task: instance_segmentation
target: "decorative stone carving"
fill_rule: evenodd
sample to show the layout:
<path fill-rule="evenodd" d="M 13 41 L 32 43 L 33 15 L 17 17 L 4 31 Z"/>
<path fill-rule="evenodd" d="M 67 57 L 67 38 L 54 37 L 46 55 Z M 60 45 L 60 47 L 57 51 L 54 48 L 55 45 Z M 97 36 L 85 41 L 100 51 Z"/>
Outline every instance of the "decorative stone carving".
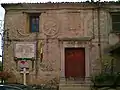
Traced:
<path fill-rule="evenodd" d="M 45 22 L 43 28 L 45 29 L 43 30 L 44 34 L 45 34 L 49 36 L 53 36 L 57 34 L 58 33 L 58 29 L 59 27 L 57 21 L 53 19 L 47 19 Z"/>
<path fill-rule="evenodd" d="M 41 70 L 44 71 L 53 71 L 53 68 L 51 62 L 47 63 L 40 63 Z"/>
<path fill-rule="evenodd" d="M 70 13 L 67 15 L 68 21 L 68 29 L 70 32 L 75 34 L 76 35 L 80 34 L 82 32 L 81 25 L 81 14 L 79 13 Z"/>
<path fill-rule="evenodd" d="M 83 23 L 84 35 L 87 36 L 92 36 L 94 32 L 95 33 L 97 31 L 92 31 L 94 30 L 92 29 L 97 30 L 93 28 L 95 28 L 94 24 L 96 23 L 95 20 L 94 12 L 91 11 L 93 10 L 85 10 L 87 11 L 83 11 L 82 20 L 83 18 Z"/>

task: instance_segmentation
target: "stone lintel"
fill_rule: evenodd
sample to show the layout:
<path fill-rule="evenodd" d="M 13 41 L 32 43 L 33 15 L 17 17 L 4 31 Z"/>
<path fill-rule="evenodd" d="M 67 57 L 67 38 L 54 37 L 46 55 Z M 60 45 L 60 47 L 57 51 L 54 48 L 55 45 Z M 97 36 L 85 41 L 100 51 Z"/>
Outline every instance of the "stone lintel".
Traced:
<path fill-rule="evenodd" d="M 72 38 L 67 37 L 63 38 L 59 38 L 58 40 L 63 41 L 89 41 L 93 39 L 90 37 L 82 37 Z"/>

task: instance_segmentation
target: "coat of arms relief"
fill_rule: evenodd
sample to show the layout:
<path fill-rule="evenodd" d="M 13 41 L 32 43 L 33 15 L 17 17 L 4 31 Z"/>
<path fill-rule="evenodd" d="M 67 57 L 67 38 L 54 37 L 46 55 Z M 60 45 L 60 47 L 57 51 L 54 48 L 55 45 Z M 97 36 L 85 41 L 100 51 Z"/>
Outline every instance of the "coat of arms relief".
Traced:
<path fill-rule="evenodd" d="M 46 14 L 45 16 L 44 14 L 43 27 L 43 33 L 47 36 L 54 36 L 58 33 L 59 29 L 59 22 L 56 17 L 53 17 L 56 15 L 52 15 Z"/>

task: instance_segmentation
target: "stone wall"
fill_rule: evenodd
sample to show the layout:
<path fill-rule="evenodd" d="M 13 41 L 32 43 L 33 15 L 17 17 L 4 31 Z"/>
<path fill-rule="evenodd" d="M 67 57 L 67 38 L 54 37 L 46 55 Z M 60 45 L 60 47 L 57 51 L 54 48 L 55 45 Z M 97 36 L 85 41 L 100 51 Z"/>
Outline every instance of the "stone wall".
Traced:
<path fill-rule="evenodd" d="M 89 5 L 85 7 L 81 5 L 72 3 L 73 4 L 65 4 L 67 5 L 61 4 L 30 4 L 25 4 L 11 5 L 8 7 L 3 7 L 6 9 L 5 18 L 5 30 L 8 30 L 9 34 L 9 37 L 8 35 L 10 41 L 8 41 L 7 34 L 6 32 L 5 34 L 4 49 L 4 69 L 10 71 L 11 71 L 15 74 L 16 78 L 15 82 L 23 83 L 22 82 L 22 76 L 16 68 L 16 63 L 14 59 L 14 46 L 16 42 L 33 42 L 35 41 L 42 42 L 43 54 L 43 59 L 41 63 L 40 61 L 40 57 L 38 56 L 37 64 L 35 64 L 36 61 L 34 61 L 34 68 L 30 70 L 29 74 L 27 77 L 27 83 L 30 84 L 36 84 L 45 83 L 50 81 L 53 79 L 59 83 L 60 76 L 64 76 L 64 68 L 62 68 L 64 63 L 60 63 L 64 60 L 63 49 L 66 47 L 85 47 L 86 49 L 86 62 L 88 62 L 86 67 L 87 77 L 89 77 L 92 73 L 97 72 L 98 72 L 100 68 L 99 53 L 98 36 L 99 38 L 98 31 L 98 16 L 97 11 L 95 6 Z M 109 37 L 111 29 L 110 16 L 109 12 L 103 9 L 103 11 L 101 8 L 100 13 L 100 19 L 101 47 L 101 53 L 104 54 L 104 49 L 109 46 L 110 46 L 109 41 Z M 40 32 L 38 33 L 30 33 L 27 26 L 28 22 L 27 23 L 28 17 L 28 13 L 39 13 L 37 12 L 41 12 L 40 19 Z M 38 70 L 37 68 L 37 74 L 36 71 L 36 65 L 37 65 Z M 30 60 L 29 63 L 31 65 L 32 62 Z"/>

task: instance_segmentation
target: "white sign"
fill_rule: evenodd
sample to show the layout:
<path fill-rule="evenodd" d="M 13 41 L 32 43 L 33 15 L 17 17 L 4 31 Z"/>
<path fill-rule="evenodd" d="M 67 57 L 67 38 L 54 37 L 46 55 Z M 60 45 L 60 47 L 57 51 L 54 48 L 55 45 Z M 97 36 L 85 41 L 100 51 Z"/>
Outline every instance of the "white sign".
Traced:
<path fill-rule="evenodd" d="M 28 62 L 26 61 L 22 61 L 22 60 L 18 62 L 19 67 L 22 68 L 29 68 Z"/>
<path fill-rule="evenodd" d="M 34 58 L 36 54 L 36 46 L 35 42 L 19 42 L 15 44 L 15 57 L 20 58 Z"/>

